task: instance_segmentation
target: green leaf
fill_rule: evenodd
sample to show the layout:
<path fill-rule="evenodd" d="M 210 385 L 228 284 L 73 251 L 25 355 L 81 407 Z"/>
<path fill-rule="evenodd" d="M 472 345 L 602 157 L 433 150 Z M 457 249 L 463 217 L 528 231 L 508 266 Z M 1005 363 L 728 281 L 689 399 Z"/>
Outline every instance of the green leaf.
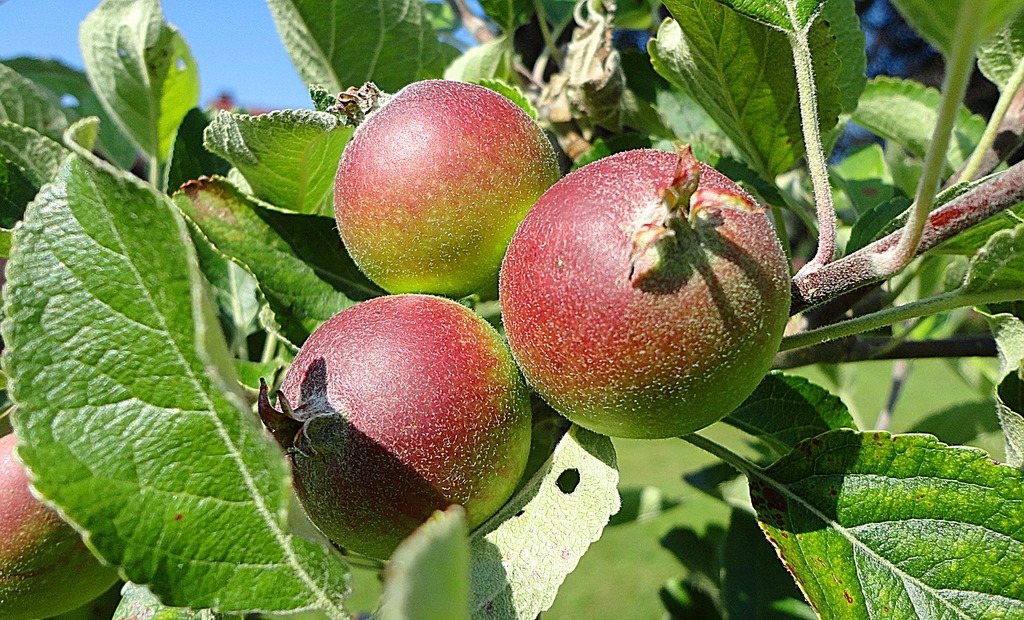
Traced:
<path fill-rule="evenodd" d="M 80 44 L 87 74 L 93 89 L 111 118 L 148 158 L 163 162 L 168 158 L 178 126 L 189 110 L 197 105 L 199 94 L 198 68 L 183 38 L 175 28 L 165 23 L 159 0 L 103 0 L 99 6 L 86 17 L 80 27 Z"/>
<path fill-rule="evenodd" d="M 286 459 L 233 388 L 234 381 L 225 346 L 206 297 L 184 221 L 168 199 L 151 186 L 95 158 L 72 141 L 77 153 L 31 205 L 15 235 L 4 291 L 4 364 L 17 410 L 12 419 L 19 438 L 19 455 L 31 472 L 35 487 L 84 533 L 94 550 L 134 583 L 145 584 L 168 605 L 234 611 L 272 611 L 324 608 L 338 616 L 347 581 L 344 563 L 325 548 L 291 536 L 285 529 L 289 473 Z M 90 128 L 79 121 L 69 132 L 71 141 Z"/>
<path fill-rule="evenodd" d="M 285 210 L 301 213 L 333 215 L 333 183 L 342 151 L 353 131 L 352 127 L 344 125 L 333 114 L 306 110 L 282 110 L 256 116 L 221 111 L 205 131 L 204 147 L 224 158 L 240 171 L 258 197 Z"/>
<path fill-rule="evenodd" d="M 1005 451 L 1008 464 L 1019 469 L 1024 469 L 1024 408 L 1024 384 L 1021 380 L 1021 374 L 1024 369 L 1024 321 L 1014 314 L 1005 312 L 992 315 L 985 315 L 998 347 L 1000 363 L 1000 383 L 996 390 L 997 414 L 1005 439 Z"/>
<path fill-rule="evenodd" d="M 0 121 L 0 154 L 22 170 L 37 189 L 54 177 L 62 163 L 69 153 L 61 144 L 29 128 L 6 121 Z"/>
<path fill-rule="evenodd" d="M 354 304 L 353 299 L 365 299 L 379 294 L 379 290 L 360 274 L 345 251 L 330 218 L 282 213 L 254 203 L 225 179 L 216 178 L 188 183 L 174 198 L 175 204 L 221 253 L 235 260 L 254 276 L 267 308 L 261 318 L 266 326 L 297 348 L 315 328 L 337 313 Z"/>
<path fill-rule="evenodd" d="M 100 118 L 99 137 L 99 151 L 122 169 L 130 169 L 135 162 L 137 155 L 136 148 L 120 131 L 108 115 L 93 90 L 85 73 L 64 64 L 57 60 L 31 57 L 19 57 L 4 60 L 3 63 L 52 93 L 62 104 L 70 119 L 75 119 L 93 116 Z"/>
<path fill-rule="evenodd" d="M 469 565 L 470 555 L 464 508 L 454 505 L 443 511 L 437 511 L 395 550 L 388 564 L 382 594 L 381 608 L 376 616 L 383 620 L 469 620 Z"/>
<path fill-rule="evenodd" d="M 23 169 L 9 160 L 4 154 L 0 153 L 0 229 L 11 229 L 22 217 L 25 209 L 28 204 L 35 196 L 39 188 L 25 173 Z"/>
<path fill-rule="evenodd" d="M 122 598 L 111 620 L 217 620 L 218 615 L 207 609 L 195 610 L 179 607 L 167 607 L 146 588 L 129 582 L 125 584 L 121 592 Z"/>
<path fill-rule="evenodd" d="M 373 80 L 384 91 L 394 91 L 416 80 L 441 77 L 444 67 L 459 54 L 454 48 L 439 41 L 432 27 L 429 14 L 421 0 L 267 0 L 283 43 L 304 82 L 323 85 L 335 92 Z"/>
<path fill-rule="evenodd" d="M 851 230 L 846 249 L 846 255 L 856 251 L 898 229 L 902 226 L 901 215 L 905 213 L 913 202 L 904 196 L 900 195 L 871 208 L 857 220 Z"/>
<path fill-rule="evenodd" d="M 537 110 L 523 92 L 517 87 L 501 80 L 487 79 L 482 79 L 475 82 L 479 85 L 494 91 L 504 96 L 520 107 L 533 119 L 537 121 L 538 115 Z"/>
<path fill-rule="evenodd" d="M 193 226 L 190 226 L 191 237 L 196 249 L 200 268 L 209 285 L 209 290 L 218 309 L 220 321 L 232 355 L 239 360 L 249 358 L 248 337 L 257 330 L 260 301 L 256 281 L 248 270 L 234 262 L 213 246 L 207 238 Z M 239 378 L 243 386 L 255 389 L 259 384 L 259 376 L 249 377 L 239 372 Z"/>
<path fill-rule="evenodd" d="M 839 398 L 804 378 L 773 371 L 766 376 L 748 398 L 723 421 L 761 439 L 780 454 L 786 454 L 799 442 L 827 431 L 840 428 L 857 428 L 846 406 Z"/>
<path fill-rule="evenodd" d="M 167 168 L 165 186 L 171 194 L 186 182 L 203 176 L 226 175 L 231 167 L 227 161 L 205 148 L 203 144 L 204 131 L 210 123 L 208 114 L 197 108 L 192 108 L 184 118 L 176 134 L 173 148 Z"/>
<path fill-rule="evenodd" d="M 971 261 L 969 270 L 962 288 L 963 292 L 975 292 L 1004 290 L 1009 291 L 1019 290 L 1024 300 L 1024 223 L 1012 229 L 1000 231 L 992 235 L 986 244 L 974 257 Z"/>
<path fill-rule="evenodd" d="M 717 0 L 723 4 L 728 5 L 738 12 L 765 24 L 786 32 L 798 32 L 804 30 L 812 23 L 819 13 L 826 0 Z"/>
<path fill-rule="evenodd" d="M 0 64 L 0 121 L 7 121 L 33 129 L 50 138 L 59 139 L 62 133 L 68 127 L 68 121 L 57 99 L 50 93 L 42 89 L 4 64 Z"/>
<path fill-rule="evenodd" d="M 1024 615 L 1024 576 L 1019 569 L 1024 559 L 1024 473 L 992 462 L 981 449 L 948 447 L 930 436 L 835 430 L 799 444 L 792 453 L 767 469 L 751 471 L 751 496 L 759 521 L 818 614 L 826 618 L 1006 618 Z"/>
<path fill-rule="evenodd" d="M 891 200 L 894 196 L 903 194 L 893 185 L 892 177 L 881 145 L 873 143 L 855 149 L 847 153 L 842 160 L 829 169 L 836 188 L 842 190 L 857 214 L 863 214 L 878 206 Z"/>
<path fill-rule="evenodd" d="M 494 517 L 475 531 L 471 539 L 471 613 L 474 618 L 533 618 L 550 607 L 558 589 L 567 574 L 572 571 L 590 544 L 599 538 L 611 515 L 619 509 L 618 478 L 614 449 L 609 439 L 574 426 L 563 437 L 546 463 Z"/>
<path fill-rule="evenodd" d="M 512 52 L 512 41 L 510 37 L 502 36 L 491 41 L 472 47 L 452 62 L 444 72 L 444 79 L 468 82 L 477 82 L 487 79 L 508 80 L 510 72 L 510 66 L 509 62 Z"/>
<path fill-rule="evenodd" d="M 533 12 L 533 0 L 480 0 L 480 4 L 487 16 L 500 26 L 504 32 L 510 33 L 529 19 Z"/>
<path fill-rule="evenodd" d="M 924 86 L 918 82 L 881 76 L 869 81 L 863 93 L 859 105 L 852 115 L 852 120 L 880 136 L 904 147 L 913 155 L 923 158 L 931 141 L 934 126 L 937 119 L 941 95 L 938 90 Z M 965 107 L 961 106 L 955 122 L 953 135 L 946 153 L 946 160 L 949 171 L 959 167 L 967 158 L 983 134 L 986 123 L 981 117 L 974 115 Z"/>
<path fill-rule="evenodd" d="M 961 6 L 967 3 L 973 5 L 972 10 L 984 12 L 982 30 L 977 41 L 983 41 L 1005 26 L 1024 6 L 1024 0 L 893 0 L 893 4 L 911 26 L 921 34 L 925 39 L 946 56 L 950 54 L 953 40 L 964 35 L 959 27 Z"/>
<path fill-rule="evenodd" d="M 989 38 L 978 49 L 978 67 L 985 76 L 999 87 L 1000 91 L 1004 91 L 1012 76 L 1024 60 L 1024 12 L 1020 12 L 1012 22 Z"/>
<path fill-rule="evenodd" d="M 771 178 L 786 170 L 804 155 L 803 140 L 791 44 L 785 34 L 746 17 L 712 0 L 671 0 L 665 4 L 677 21 L 665 21 L 648 47 L 655 69 L 673 85 L 685 91 L 698 102 L 744 155 L 748 163 L 763 177 Z M 843 55 L 863 60 L 863 36 L 858 29 L 853 3 L 847 0 L 829 2 L 830 19 L 818 20 L 807 35 L 813 55 L 817 89 L 819 120 L 823 134 L 829 133 L 837 124 L 839 115 L 852 105 L 859 94 L 857 64 L 849 60 L 845 64 L 836 51 L 845 47 L 853 49 Z"/>

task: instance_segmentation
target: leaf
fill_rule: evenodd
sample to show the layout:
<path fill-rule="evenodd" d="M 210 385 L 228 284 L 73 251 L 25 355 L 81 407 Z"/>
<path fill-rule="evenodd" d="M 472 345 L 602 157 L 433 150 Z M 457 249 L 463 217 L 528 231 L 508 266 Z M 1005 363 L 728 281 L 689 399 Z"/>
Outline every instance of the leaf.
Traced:
<path fill-rule="evenodd" d="M 698 102 L 744 155 L 748 163 L 763 177 L 772 178 L 790 167 L 805 154 L 792 52 L 788 36 L 710 0 L 671 0 L 665 4 L 677 21 L 665 21 L 648 47 L 656 71 Z M 838 39 L 855 51 L 843 53 L 863 56 L 863 36 L 859 31 L 852 2 L 844 0 L 829 3 L 832 19 L 818 21 L 809 34 L 817 86 L 819 120 L 823 134 L 836 126 L 839 114 L 852 105 L 859 93 L 856 63 L 843 63 L 838 55 Z M 842 93 L 841 84 L 851 92 Z"/>
<path fill-rule="evenodd" d="M 1021 291 L 1021 298 L 1024 299 L 1024 223 L 1014 228 L 996 232 L 971 260 L 970 267 L 963 286 L 960 288 L 965 292 L 977 292 L 1003 290 L 1008 291 Z"/>
<path fill-rule="evenodd" d="M 983 74 L 998 87 L 1001 92 L 1005 91 L 1013 75 L 1024 60 L 1024 12 L 1021 12 L 1005 27 L 983 42 L 978 51 L 978 67 Z"/>
<path fill-rule="evenodd" d="M 538 114 L 536 109 L 524 93 L 516 86 L 500 80 L 488 79 L 482 79 L 475 82 L 479 85 L 503 95 L 524 110 L 532 119 L 537 120 Z"/>
<path fill-rule="evenodd" d="M 380 620 L 456 620 L 469 618 L 469 561 L 470 557 L 464 510 L 461 506 L 454 505 L 443 511 L 437 511 L 395 550 L 387 566 L 381 600 L 381 607 L 377 615 Z"/>
<path fill-rule="evenodd" d="M 203 137 L 205 129 L 210 123 L 209 115 L 198 108 L 193 108 L 186 115 L 178 129 L 166 172 L 167 179 L 165 185 L 169 193 L 173 193 L 186 182 L 203 176 L 226 175 L 231 167 L 229 162 L 203 147 Z"/>
<path fill-rule="evenodd" d="M 4 154 L 0 153 L 0 230 L 11 229 L 22 217 L 26 206 L 35 196 L 39 188 L 25 173 L 21 168 L 9 160 Z"/>
<path fill-rule="evenodd" d="M 353 131 L 352 127 L 341 124 L 337 117 L 331 114 L 306 110 L 281 110 L 258 116 L 252 116 L 221 111 L 205 131 L 204 146 L 224 158 L 240 171 L 258 197 L 285 210 L 301 213 L 333 215 L 333 183 L 342 151 Z"/>
<path fill-rule="evenodd" d="M 946 446 L 932 436 L 838 430 L 806 441 L 768 469 L 751 471 L 751 497 L 761 525 L 819 615 L 826 618 L 1004 618 L 1024 615 L 1024 577 L 1018 569 L 1024 559 L 1024 473 L 992 462 L 982 450 Z"/>
<path fill-rule="evenodd" d="M 509 60 L 512 53 L 512 41 L 510 37 L 502 36 L 493 40 L 472 47 L 453 61 L 444 72 L 444 79 L 468 82 L 476 82 L 487 79 L 508 80 L 510 72 L 510 65 Z"/>
<path fill-rule="evenodd" d="M 836 187 L 842 190 L 857 214 L 863 214 L 898 195 L 902 195 L 899 189 L 892 184 L 892 178 L 881 144 L 871 143 L 856 148 L 846 153 L 842 160 L 830 168 L 830 172 Z"/>
<path fill-rule="evenodd" d="M 17 125 L 8 121 L 0 121 L 0 154 L 21 169 L 37 189 L 54 177 L 63 161 L 69 153 L 61 144 L 28 127 Z"/>
<path fill-rule="evenodd" d="M 421 0 L 267 0 L 283 43 L 304 82 L 323 85 L 335 93 L 370 80 L 386 91 L 394 91 L 416 80 L 440 77 L 444 68 L 458 54 L 455 49 L 439 41 L 430 23 L 430 17 Z"/>
<path fill-rule="evenodd" d="M 121 592 L 122 598 L 111 620 L 217 620 L 217 615 L 207 609 L 195 610 L 179 607 L 168 607 L 162 604 L 159 599 L 144 587 L 129 582 L 125 584 Z"/>
<path fill-rule="evenodd" d="M 86 535 L 91 547 L 106 561 L 120 567 L 123 577 L 148 587 L 168 605 L 241 612 L 325 608 L 338 616 L 347 581 L 344 563 L 324 548 L 290 536 L 285 529 L 289 473 L 286 459 L 233 389 L 231 365 L 203 289 L 186 226 L 169 200 L 149 185 L 98 160 L 77 143 L 78 133 L 96 129 L 81 120 L 68 132 L 77 153 L 29 207 L 22 225 L 16 230 L 5 284 L 4 363 L 17 409 L 12 421 L 19 438 L 19 455 L 30 471 L 34 486 Z"/>
<path fill-rule="evenodd" d="M 506 33 L 510 33 L 529 19 L 533 12 L 533 4 L 531 0 L 480 0 L 480 5 L 488 16 Z"/>
<path fill-rule="evenodd" d="M 847 255 L 868 245 L 873 242 L 898 229 L 902 226 L 901 215 L 905 213 L 912 203 L 911 199 L 899 195 L 873 207 L 856 220 L 851 230 L 846 249 Z"/>
<path fill-rule="evenodd" d="M 246 268 L 237 264 L 218 250 L 194 226 L 190 226 L 191 238 L 196 249 L 200 269 L 209 285 L 208 289 L 219 311 L 220 322 L 231 352 L 237 360 L 249 359 L 248 337 L 257 330 L 260 301 L 256 281 Z M 255 389 L 259 384 L 259 376 L 249 377 L 240 372 L 239 377 L 242 385 Z"/>
<path fill-rule="evenodd" d="M 198 68 L 183 38 L 175 28 L 165 23 L 159 0 L 104 0 L 82 21 L 79 40 L 87 75 L 94 91 L 111 118 L 148 158 L 163 162 L 168 158 L 178 126 L 189 110 L 197 105 L 199 96 Z"/>
<path fill-rule="evenodd" d="M 765 377 L 750 396 L 723 421 L 761 439 L 781 454 L 786 454 L 799 442 L 827 431 L 840 428 L 857 428 L 846 406 L 839 398 L 804 378 L 773 371 Z"/>
<path fill-rule="evenodd" d="M 315 328 L 337 313 L 354 304 L 353 299 L 365 299 L 379 294 L 379 290 L 362 276 L 348 257 L 334 228 L 333 219 L 275 212 L 246 198 L 240 191 L 224 179 L 214 178 L 188 183 L 174 198 L 174 202 L 190 221 L 222 254 L 235 260 L 253 274 L 270 315 L 261 317 L 266 327 L 279 334 L 297 348 Z"/>
<path fill-rule="evenodd" d="M 1024 384 L 1021 380 L 1021 373 L 1024 369 L 1024 320 L 1012 313 L 999 313 L 992 315 L 985 315 L 997 344 L 1000 362 L 1000 383 L 996 389 L 997 414 L 1005 439 L 1005 451 L 1008 464 L 1019 469 L 1024 469 L 1024 408 Z"/>
<path fill-rule="evenodd" d="M 915 156 L 923 158 L 931 141 L 934 126 L 936 122 L 941 95 L 938 90 L 926 87 L 918 82 L 880 76 L 869 81 L 861 97 L 860 103 L 850 119 L 880 136 L 902 146 Z M 986 122 L 962 106 L 955 121 L 954 130 L 946 155 L 947 166 L 951 170 L 960 166 L 967 158 L 983 134 Z"/>
<path fill-rule="evenodd" d="M 798 32 L 804 30 L 812 23 L 819 13 L 826 0 L 717 0 L 731 7 L 738 12 L 785 32 Z"/>
<path fill-rule="evenodd" d="M 120 131 L 108 115 L 93 90 L 85 73 L 77 69 L 68 66 L 57 60 L 31 57 L 19 57 L 4 60 L 3 63 L 50 92 L 60 101 L 70 120 L 96 115 L 100 120 L 98 149 L 121 169 L 130 169 L 135 162 L 136 156 L 136 149 Z"/>
<path fill-rule="evenodd" d="M 960 25 L 960 8 L 966 3 L 972 5 L 971 10 L 984 12 L 981 18 L 984 22 L 977 41 L 983 41 L 1005 26 L 1024 6 L 1024 0 L 962 0 L 937 2 L 933 0 L 893 0 L 893 4 L 911 26 L 918 32 L 932 45 L 946 56 L 950 55 L 954 39 L 962 37 L 964 33 Z"/>
<path fill-rule="evenodd" d="M 0 64 L 0 121 L 7 121 L 33 129 L 50 138 L 59 139 L 62 133 L 68 127 L 68 121 L 59 103 L 53 95 L 38 87 L 32 82 L 4 64 Z"/>
<path fill-rule="evenodd" d="M 601 534 L 611 515 L 619 509 L 618 478 L 614 449 L 609 439 L 574 426 L 564 436 L 547 462 L 494 517 L 475 531 L 471 538 L 471 613 L 474 618 L 533 618 L 550 607 L 565 576 L 574 569 L 583 553 Z"/>

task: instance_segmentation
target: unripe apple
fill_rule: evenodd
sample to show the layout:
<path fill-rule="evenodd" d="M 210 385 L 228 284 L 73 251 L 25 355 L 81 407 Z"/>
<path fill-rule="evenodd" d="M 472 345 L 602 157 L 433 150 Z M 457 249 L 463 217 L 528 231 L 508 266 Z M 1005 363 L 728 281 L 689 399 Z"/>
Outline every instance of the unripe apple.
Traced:
<path fill-rule="evenodd" d="M 342 153 L 335 182 L 335 213 L 339 231 L 352 258 L 370 279 L 391 293 L 429 293 L 460 297 L 495 285 L 501 260 L 511 236 L 531 205 L 561 175 L 552 146 L 541 129 L 522 109 L 502 95 L 483 87 L 455 81 L 430 80 L 410 84 L 389 98 L 376 91 L 347 93 L 349 97 L 362 97 L 356 116 L 370 109 Z"/>
<path fill-rule="evenodd" d="M 677 154 L 648 150 L 624 152 L 596 161 L 566 176 L 545 193 L 519 227 L 504 258 L 499 289 L 503 321 L 511 349 L 528 382 L 558 411 L 583 427 L 615 437 L 660 438 L 690 433 L 723 418 L 752 392 L 769 368 L 782 336 L 790 305 L 789 265 L 771 222 L 748 194 L 719 172 L 695 160 L 687 147 Z"/>
<path fill-rule="evenodd" d="M 436 510 L 458 503 L 465 508 L 469 528 L 481 524 L 508 500 L 522 475 L 529 454 L 531 425 L 529 393 L 507 348 L 498 333 L 474 312 L 452 301 L 424 294 L 379 297 L 344 310 L 312 333 L 286 373 L 277 399 L 281 411 L 271 408 L 264 385 L 259 407 L 262 420 L 291 458 L 295 491 L 310 520 L 333 542 L 369 556 L 387 558 L 398 544 Z"/>
<path fill-rule="evenodd" d="M 76 608 L 99 596 L 118 579 L 114 568 L 101 564 L 83 543 L 81 536 L 54 511 L 34 497 L 30 491 L 27 473 L 15 457 L 16 437 L 11 433 L 0 439 L 0 619 L 15 620 L 50 617 Z"/>

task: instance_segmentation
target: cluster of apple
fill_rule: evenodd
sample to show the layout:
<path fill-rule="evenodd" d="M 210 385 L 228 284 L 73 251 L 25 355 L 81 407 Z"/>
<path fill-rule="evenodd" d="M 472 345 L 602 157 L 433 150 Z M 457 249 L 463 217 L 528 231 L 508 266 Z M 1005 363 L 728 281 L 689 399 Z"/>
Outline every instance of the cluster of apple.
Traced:
<path fill-rule="evenodd" d="M 465 507 L 470 528 L 483 523 L 512 495 L 526 465 L 531 439 L 530 388 L 573 423 L 610 436 L 659 439 L 689 433 L 721 419 L 751 393 L 770 366 L 789 313 L 790 269 L 772 224 L 753 199 L 728 178 L 694 159 L 687 147 L 673 153 L 645 149 L 615 154 L 561 177 L 555 153 L 543 130 L 518 105 L 489 89 L 465 83 L 435 80 L 412 84 L 389 98 L 347 93 L 365 115 L 342 155 L 335 183 L 335 213 L 341 237 L 358 266 L 390 295 L 357 304 L 330 319 L 308 338 L 282 382 L 275 409 L 264 385 L 259 404 L 260 417 L 291 458 L 297 495 L 311 520 L 336 544 L 381 559 L 433 512 L 455 502 Z M 497 287 L 506 339 L 472 310 L 451 300 Z"/>

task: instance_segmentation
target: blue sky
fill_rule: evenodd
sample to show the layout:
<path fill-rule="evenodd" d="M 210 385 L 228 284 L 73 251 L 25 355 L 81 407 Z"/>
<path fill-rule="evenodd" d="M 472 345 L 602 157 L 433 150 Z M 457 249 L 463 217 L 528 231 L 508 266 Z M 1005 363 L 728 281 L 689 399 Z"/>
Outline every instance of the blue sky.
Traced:
<path fill-rule="evenodd" d="M 230 92 L 240 104 L 255 107 L 284 108 L 311 108 L 305 85 L 297 74 L 279 38 L 267 5 L 259 0 L 164 0 L 163 7 L 167 20 L 181 31 L 198 63 L 201 83 L 201 104 L 205 105 L 222 92 Z M 81 70 L 83 65 L 78 43 L 78 25 L 100 0 L 0 0 L 0 60 L 23 55 L 55 58 Z"/>

